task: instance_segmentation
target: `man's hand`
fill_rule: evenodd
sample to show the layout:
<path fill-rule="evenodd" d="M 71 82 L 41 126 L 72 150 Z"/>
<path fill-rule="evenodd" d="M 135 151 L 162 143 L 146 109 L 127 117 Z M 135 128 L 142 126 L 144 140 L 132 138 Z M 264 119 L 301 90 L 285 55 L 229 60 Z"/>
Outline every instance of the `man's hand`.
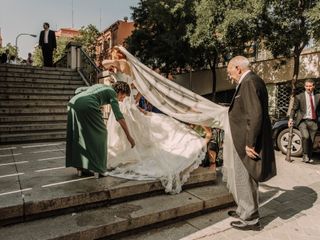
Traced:
<path fill-rule="evenodd" d="M 251 148 L 247 146 L 245 147 L 246 153 L 251 159 L 254 159 L 260 156 L 259 155 L 254 149 L 255 148 Z"/>

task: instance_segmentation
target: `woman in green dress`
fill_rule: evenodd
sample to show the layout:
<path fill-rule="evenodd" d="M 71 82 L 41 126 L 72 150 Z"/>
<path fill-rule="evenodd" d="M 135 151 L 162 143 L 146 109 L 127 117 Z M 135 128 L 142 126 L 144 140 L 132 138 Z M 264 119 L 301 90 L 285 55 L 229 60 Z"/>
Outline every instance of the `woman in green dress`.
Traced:
<path fill-rule="evenodd" d="M 130 88 L 127 83 L 118 81 L 112 87 L 102 84 L 97 84 L 87 88 L 88 89 L 78 94 L 71 99 L 68 104 L 67 136 L 66 147 L 66 167 L 74 167 L 78 169 L 79 177 L 84 169 L 94 173 L 96 177 L 102 175 L 106 172 L 107 150 L 107 132 L 102 113 L 100 109 L 102 105 L 110 104 L 115 116 L 125 133 L 132 148 L 135 146 L 135 141 L 131 136 L 124 118 L 119 108 L 118 101 L 122 101 L 125 97 L 130 95 Z"/>

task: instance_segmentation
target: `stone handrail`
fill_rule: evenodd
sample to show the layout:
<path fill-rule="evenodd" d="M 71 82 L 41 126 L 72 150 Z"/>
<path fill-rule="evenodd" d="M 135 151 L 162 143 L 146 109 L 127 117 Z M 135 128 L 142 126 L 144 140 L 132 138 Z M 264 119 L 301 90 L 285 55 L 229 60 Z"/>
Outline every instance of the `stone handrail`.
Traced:
<path fill-rule="evenodd" d="M 94 62 L 89 56 L 82 48 L 80 43 L 75 42 L 69 42 L 66 47 L 66 53 L 62 58 L 58 60 L 55 64 L 56 67 L 62 67 L 74 69 L 78 71 L 85 83 L 89 86 L 98 83 L 98 76 L 101 72 L 101 69 L 100 69 L 96 66 Z"/>

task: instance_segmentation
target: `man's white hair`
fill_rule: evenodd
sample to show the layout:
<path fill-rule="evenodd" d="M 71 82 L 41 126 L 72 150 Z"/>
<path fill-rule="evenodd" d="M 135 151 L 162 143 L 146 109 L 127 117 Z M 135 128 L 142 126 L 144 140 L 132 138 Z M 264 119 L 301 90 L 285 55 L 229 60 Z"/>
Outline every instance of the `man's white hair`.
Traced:
<path fill-rule="evenodd" d="M 243 69 L 249 69 L 250 67 L 250 63 L 248 59 L 246 57 L 242 56 L 237 56 L 233 58 L 229 61 L 230 66 L 231 65 L 238 66 Z"/>

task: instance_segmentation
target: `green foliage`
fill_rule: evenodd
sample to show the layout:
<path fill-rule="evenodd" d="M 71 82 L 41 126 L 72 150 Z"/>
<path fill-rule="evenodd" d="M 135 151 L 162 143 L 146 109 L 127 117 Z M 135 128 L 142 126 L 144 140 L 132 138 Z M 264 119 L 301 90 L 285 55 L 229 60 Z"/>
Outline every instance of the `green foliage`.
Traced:
<path fill-rule="evenodd" d="M 90 24 L 86 27 L 82 26 L 80 30 L 80 35 L 74 38 L 76 39 L 73 39 L 77 42 L 81 43 L 83 49 L 88 53 L 91 58 L 95 59 L 95 53 L 96 49 L 95 48 L 99 34 L 100 34 L 98 30 L 94 25 Z"/>
<path fill-rule="evenodd" d="M 177 68 L 185 68 L 188 66 L 194 66 L 197 61 L 197 52 L 191 47 L 187 37 L 186 36 L 187 26 L 194 18 L 192 8 L 194 0 L 187 0 L 183 1 L 179 0 L 166 1 L 152 0 L 141 0 L 136 7 L 132 7 L 133 12 L 132 16 L 135 23 L 136 28 L 126 42 L 126 45 L 129 51 L 139 58 L 144 63 L 153 67 L 159 67 L 163 73 L 167 73 L 171 71 L 175 72 Z"/>
<path fill-rule="evenodd" d="M 246 1 L 242 0 L 229 1 L 225 0 L 200 0 L 199 4 L 195 7 L 196 17 L 196 22 L 188 27 L 188 33 L 190 37 L 191 44 L 194 46 L 202 46 L 207 52 L 211 53 L 211 58 L 217 58 L 218 56 L 228 58 L 233 55 L 242 54 L 246 54 L 247 47 L 250 47 L 252 42 L 257 40 L 259 35 L 259 22 L 265 8 L 264 1 L 260 0 L 250 0 Z"/>
<path fill-rule="evenodd" d="M 61 58 L 65 55 L 66 47 L 70 40 L 70 38 L 64 37 L 59 37 L 57 40 L 57 47 L 55 51 L 54 52 L 53 57 L 53 61 L 55 62 Z"/>
<path fill-rule="evenodd" d="M 32 64 L 33 66 L 37 66 L 39 67 L 43 66 L 43 61 L 42 52 L 41 48 L 37 47 L 38 48 L 35 48 L 32 54 L 33 63 Z M 58 45 L 58 42 L 57 43 Z"/>
<path fill-rule="evenodd" d="M 9 50 L 9 55 L 12 56 L 17 56 L 17 50 L 15 46 L 11 45 L 11 43 L 6 43 L 8 44 L 4 47 L 0 48 L 0 53 L 2 53 L 6 51 L 7 50 Z"/>
<path fill-rule="evenodd" d="M 275 56 L 283 55 L 286 56 L 299 56 L 304 47 L 306 46 L 312 37 L 318 39 L 319 35 L 320 19 L 319 15 L 320 7 L 320 0 L 294 0 L 288 1 L 268 0 L 268 11 L 263 26 L 267 37 L 266 46 L 272 53 Z"/>
<path fill-rule="evenodd" d="M 319 42 L 320 40 L 320 1 L 317 1 L 313 8 L 312 8 L 307 12 L 305 13 L 306 19 L 307 17 L 309 24 L 313 27 L 309 29 L 308 32 L 313 38 Z"/>

